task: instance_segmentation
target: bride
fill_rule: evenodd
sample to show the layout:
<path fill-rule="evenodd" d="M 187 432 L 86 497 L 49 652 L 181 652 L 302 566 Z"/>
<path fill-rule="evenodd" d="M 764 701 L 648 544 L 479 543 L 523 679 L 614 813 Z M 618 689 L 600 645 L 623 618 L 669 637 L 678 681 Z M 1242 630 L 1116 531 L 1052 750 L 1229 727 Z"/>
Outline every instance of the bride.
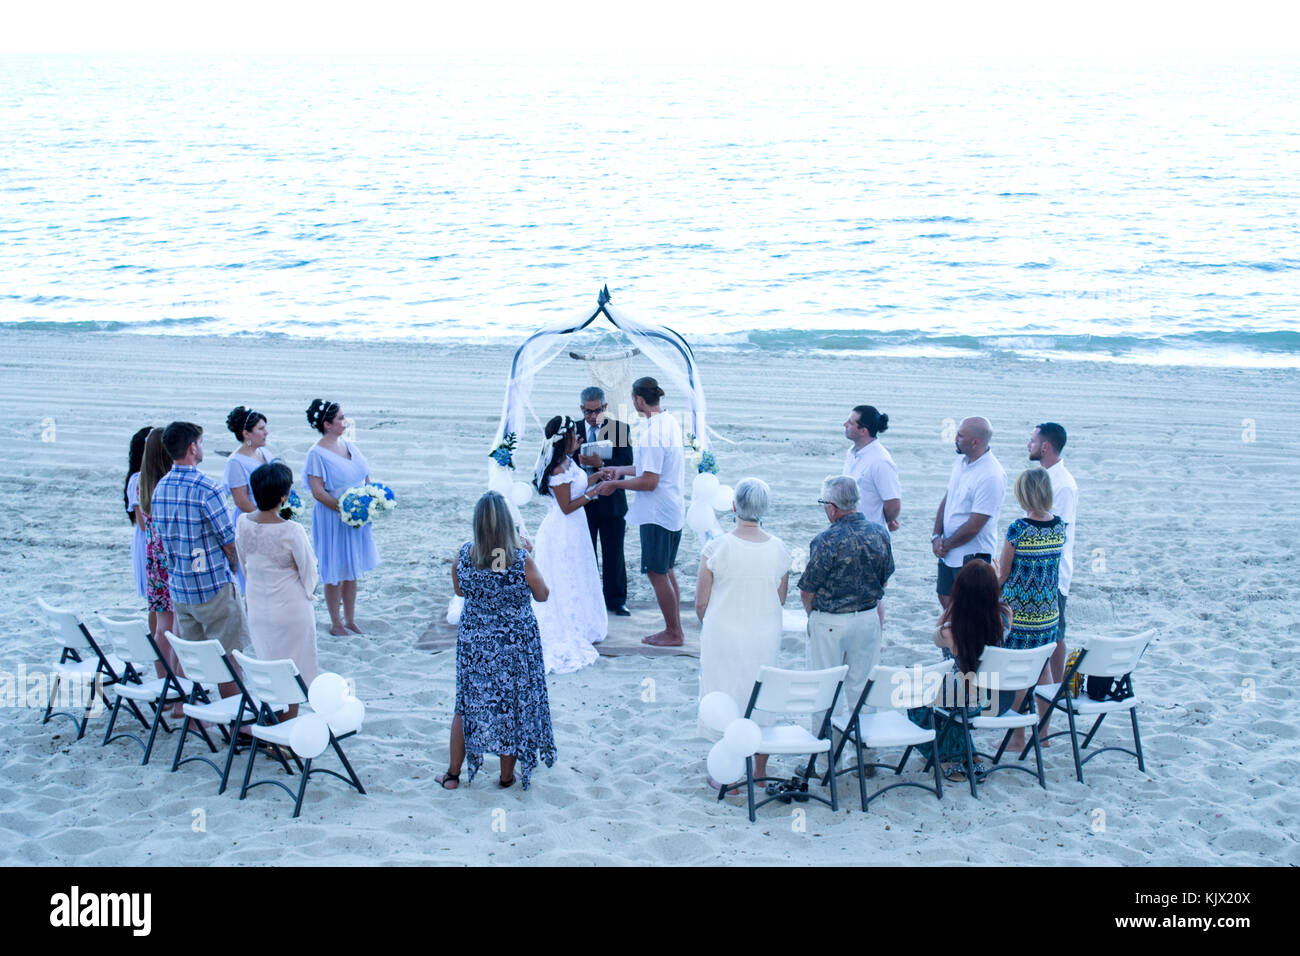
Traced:
<path fill-rule="evenodd" d="M 534 486 L 547 501 L 549 509 L 535 537 L 533 559 L 551 591 L 547 602 L 532 604 L 539 626 L 546 672 L 571 673 L 593 662 L 598 655 L 593 644 L 606 638 L 608 624 L 601 581 L 583 507 L 595 496 L 588 494 L 588 477 L 571 457 L 580 445 L 575 422 L 558 415 L 547 422 L 543 447 L 534 474 Z"/>

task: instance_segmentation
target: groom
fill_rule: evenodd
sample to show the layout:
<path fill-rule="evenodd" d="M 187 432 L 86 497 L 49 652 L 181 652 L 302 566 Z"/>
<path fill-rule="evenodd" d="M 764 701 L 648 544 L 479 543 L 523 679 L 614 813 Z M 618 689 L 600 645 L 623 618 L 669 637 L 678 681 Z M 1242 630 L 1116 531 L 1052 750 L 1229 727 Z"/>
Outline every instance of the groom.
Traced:
<path fill-rule="evenodd" d="M 602 570 L 604 603 L 608 611 L 617 616 L 630 616 L 626 607 L 627 581 L 624 553 L 625 515 L 628 509 L 625 491 L 620 489 L 607 496 L 598 496 L 584 508 L 594 550 L 599 537 Z M 633 462 L 629 425 L 606 416 L 607 403 L 602 389 L 593 386 L 582 390 L 580 397 L 583 425 L 580 431 L 580 441 L 584 443 L 608 440 L 614 444 L 613 457 L 607 461 L 595 454 L 586 456 L 576 453 L 574 457 L 589 474 L 608 466 L 631 466 Z"/>
<path fill-rule="evenodd" d="M 633 400 L 638 414 L 647 419 L 635 448 L 634 464 L 607 468 L 600 473 L 605 480 L 596 491 L 601 495 L 610 495 L 620 488 L 638 492 L 627 515 L 629 521 L 640 526 L 642 572 L 648 576 L 665 622 L 665 629 L 643 638 L 642 642 L 654 646 L 682 646 L 684 639 L 680 618 L 680 590 L 673 570 L 684 523 L 683 487 L 685 478 L 682 428 L 673 415 L 663 411 L 661 404 L 664 392 L 653 378 L 643 377 L 633 382 Z"/>

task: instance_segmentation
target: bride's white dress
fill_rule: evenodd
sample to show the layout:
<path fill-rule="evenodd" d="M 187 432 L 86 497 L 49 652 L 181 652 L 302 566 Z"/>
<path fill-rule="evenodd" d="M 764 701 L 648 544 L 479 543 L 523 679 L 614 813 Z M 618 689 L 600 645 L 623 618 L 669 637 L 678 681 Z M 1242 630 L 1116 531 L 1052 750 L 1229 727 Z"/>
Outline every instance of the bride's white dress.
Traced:
<path fill-rule="evenodd" d="M 535 536 L 533 559 L 549 590 L 549 600 L 532 605 L 538 622 L 546 672 L 571 673 L 595 661 L 598 655 L 593 644 L 604 639 L 608 629 L 608 620 L 603 597 L 602 584 L 584 510 L 580 508 L 565 515 L 558 506 L 552 489 L 548 496 L 548 511 Z M 570 459 L 564 471 L 550 478 L 549 489 L 568 484 L 571 499 L 583 495 L 588 485 L 588 476 Z"/>

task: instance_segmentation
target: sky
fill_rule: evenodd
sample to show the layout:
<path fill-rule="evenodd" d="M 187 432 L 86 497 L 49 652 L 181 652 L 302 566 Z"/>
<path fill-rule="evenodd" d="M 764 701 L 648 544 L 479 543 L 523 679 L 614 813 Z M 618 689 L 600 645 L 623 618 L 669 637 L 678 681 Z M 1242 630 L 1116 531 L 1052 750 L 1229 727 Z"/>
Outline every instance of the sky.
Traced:
<path fill-rule="evenodd" d="M 220 4 L 151 0 L 46 0 L 42 3 L 0 0 L 0 54 L 112 52 L 191 53 L 429 53 L 462 58 L 542 57 L 620 59 L 660 58 L 687 61 L 763 59 L 806 62 L 845 57 L 879 59 L 953 57 L 1121 59 L 1292 56 L 1300 54 L 1300 4 L 1288 2 L 1181 0 L 1096 0 L 1086 3 L 1009 0 L 894 0 L 890 3 L 747 0 L 660 0 L 639 4 L 623 0 L 497 0 L 489 3 L 394 0 L 225 0 Z"/>

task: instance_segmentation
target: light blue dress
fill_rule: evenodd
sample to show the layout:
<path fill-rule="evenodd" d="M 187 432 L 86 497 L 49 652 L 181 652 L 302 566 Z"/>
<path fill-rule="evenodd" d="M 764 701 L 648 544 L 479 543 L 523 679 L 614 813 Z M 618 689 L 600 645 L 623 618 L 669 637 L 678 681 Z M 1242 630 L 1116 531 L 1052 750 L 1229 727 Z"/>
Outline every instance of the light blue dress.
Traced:
<path fill-rule="evenodd" d="M 312 538 L 321 580 L 330 586 L 359 578 L 361 574 L 378 566 L 380 562 L 370 523 L 358 529 L 344 525 L 338 512 L 316 502 L 312 508 Z M 303 480 L 307 493 L 311 493 L 309 480 L 312 476 L 321 478 L 327 492 L 338 499 L 348 489 L 364 484 L 370 473 L 367 461 L 354 444 L 344 441 L 343 445 L 351 457 L 346 458 L 316 445 L 308 452 Z"/>
<path fill-rule="evenodd" d="M 222 484 L 222 493 L 231 499 L 230 515 L 232 527 L 237 527 L 237 521 L 242 513 L 234 500 L 232 488 L 245 487 L 251 500 L 252 494 L 250 484 L 251 473 L 263 464 L 270 463 L 276 459 L 264 447 L 256 450 L 259 459 L 251 459 L 237 452 L 229 456 L 223 473 Z M 244 594 L 246 586 L 246 581 L 242 562 L 236 575 L 236 582 L 239 593 Z"/>
<path fill-rule="evenodd" d="M 138 525 L 134 523 L 131 547 L 131 555 L 137 591 L 142 598 L 147 598 L 146 551 L 146 534 Z M 128 507 L 134 511 L 139 505 L 139 471 L 129 475 L 127 490 Z"/>

